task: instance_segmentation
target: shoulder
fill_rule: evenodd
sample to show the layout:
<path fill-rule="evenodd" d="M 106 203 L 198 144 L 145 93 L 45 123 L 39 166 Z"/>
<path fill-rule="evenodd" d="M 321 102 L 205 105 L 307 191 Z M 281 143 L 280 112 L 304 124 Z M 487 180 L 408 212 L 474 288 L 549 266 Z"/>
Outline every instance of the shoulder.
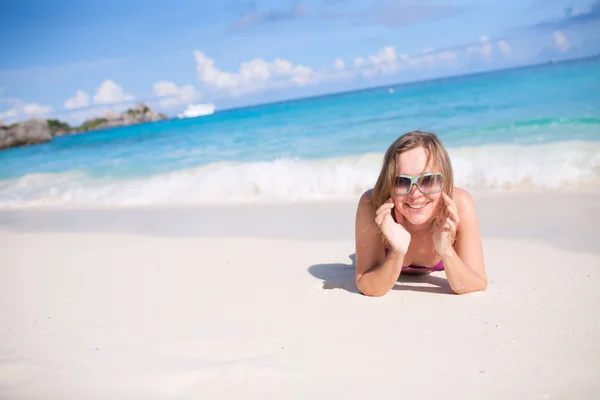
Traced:
<path fill-rule="evenodd" d="M 373 193 L 373 189 L 369 189 L 362 194 L 358 202 L 357 209 L 357 220 L 360 219 L 368 218 L 370 219 L 375 211 L 373 201 L 372 195 Z"/>
<path fill-rule="evenodd" d="M 471 221 L 475 222 L 477 219 L 476 205 L 474 200 L 471 194 L 467 191 L 463 189 L 459 188 L 454 188 L 453 193 L 452 199 L 456 206 L 458 214 L 459 214 L 461 221 Z"/>
<path fill-rule="evenodd" d="M 373 193 L 374 189 L 370 189 L 366 191 L 360 196 L 358 207 L 360 209 L 365 208 L 369 208 L 369 209 L 373 207 Z"/>
<path fill-rule="evenodd" d="M 360 198 L 360 201 L 363 202 L 370 202 L 371 200 L 374 189 L 372 188 L 363 193 Z"/>
<path fill-rule="evenodd" d="M 475 208 L 475 203 L 473 198 L 471 194 L 467 190 L 460 188 L 454 187 L 452 199 L 455 203 L 459 211 L 463 210 L 467 211 Z"/>

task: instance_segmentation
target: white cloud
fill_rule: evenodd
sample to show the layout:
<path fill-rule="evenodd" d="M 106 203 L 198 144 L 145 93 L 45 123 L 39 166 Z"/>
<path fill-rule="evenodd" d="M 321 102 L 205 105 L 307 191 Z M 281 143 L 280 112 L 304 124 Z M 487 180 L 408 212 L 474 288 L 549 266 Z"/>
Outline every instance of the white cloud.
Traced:
<path fill-rule="evenodd" d="M 567 38 L 563 33 L 559 31 L 556 31 L 553 33 L 554 45 L 560 52 L 566 52 L 571 46 Z"/>
<path fill-rule="evenodd" d="M 311 68 L 300 65 L 294 65 L 287 60 L 277 59 L 271 63 L 259 58 L 255 58 L 249 61 L 241 63 L 238 72 L 223 72 L 214 65 L 214 61 L 206 56 L 201 52 L 196 50 L 194 53 L 198 78 L 207 90 L 215 92 L 219 94 L 231 96 L 239 96 L 272 88 L 278 88 L 290 86 L 303 86 L 318 81 L 318 75 L 313 72 Z"/>
<path fill-rule="evenodd" d="M 18 112 L 16 108 L 12 108 L 0 113 L 0 120 L 4 120 L 14 118 L 18 116 Z"/>
<path fill-rule="evenodd" d="M 341 70 L 345 69 L 345 63 L 342 59 L 338 59 L 335 61 L 334 68 L 337 70 Z"/>
<path fill-rule="evenodd" d="M 483 61 L 487 62 L 491 62 L 492 58 L 492 45 L 489 40 L 488 36 L 482 35 L 480 38 L 481 45 L 469 46 L 466 50 L 467 56 L 471 56 L 473 54 L 478 55 Z"/>
<path fill-rule="evenodd" d="M 19 99 L 9 99 L 12 104 L 13 102 L 13 107 L 7 110 L 0 113 L 0 120 L 10 121 L 14 121 L 21 120 L 33 117 L 42 117 L 54 110 L 51 106 L 47 106 L 41 105 L 37 103 L 25 103 Z"/>
<path fill-rule="evenodd" d="M 85 92 L 78 90 L 75 96 L 66 100 L 63 106 L 67 109 L 74 109 L 81 108 L 89 106 L 89 95 Z"/>
<path fill-rule="evenodd" d="M 31 116 L 42 116 L 51 112 L 53 107 L 49 106 L 43 106 L 36 103 L 28 103 L 30 104 L 25 104 L 23 107 L 23 111 L 26 115 Z"/>
<path fill-rule="evenodd" d="M 368 57 L 367 62 L 363 64 L 364 69 L 362 72 L 365 77 L 371 77 L 379 74 L 386 75 L 394 73 L 401 69 L 400 63 L 398 62 L 396 52 L 394 46 L 385 46 L 379 50 L 376 54 Z"/>
<path fill-rule="evenodd" d="M 396 73 L 403 70 L 413 69 L 434 68 L 457 68 L 459 65 L 457 53 L 451 50 L 436 52 L 432 49 L 424 49 L 421 55 L 414 57 L 404 54 L 398 54 L 393 46 L 385 46 L 378 51 L 375 55 L 369 56 L 366 60 L 360 57 L 355 60 L 355 66 L 365 78 L 370 78 L 377 75 L 387 75 Z"/>
<path fill-rule="evenodd" d="M 153 90 L 155 95 L 160 97 L 176 95 L 178 94 L 178 88 L 176 84 L 172 82 L 168 81 L 158 81 L 153 86 Z"/>
<path fill-rule="evenodd" d="M 379 50 L 377 54 L 368 58 L 371 64 L 377 65 L 390 64 L 396 62 L 396 54 L 394 46 L 386 46 Z"/>
<path fill-rule="evenodd" d="M 501 40 L 497 42 L 498 47 L 499 47 L 501 52 L 505 55 L 507 55 L 511 53 L 512 49 L 508 42 L 504 40 Z"/>
<path fill-rule="evenodd" d="M 75 97 L 67 100 L 65 107 L 68 111 L 54 111 L 52 106 L 35 103 L 27 103 L 20 99 L 16 98 L 1 98 L 0 100 L 4 100 L 12 104 L 11 108 L 0 113 L 0 118 L 6 122 L 13 122 L 25 120 L 34 117 L 47 117 L 47 114 L 52 113 L 52 118 L 57 118 L 72 123 L 79 123 L 86 119 L 100 117 L 109 112 L 122 112 L 129 108 L 132 108 L 134 104 L 125 102 L 117 104 L 96 106 L 91 108 L 80 110 L 76 108 L 68 108 L 67 103 L 74 106 L 77 101 L 81 104 L 86 93 L 82 91 L 78 91 Z"/>
<path fill-rule="evenodd" d="M 103 81 L 98 88 L 94 97 L 94 104 L 107 104 L 116 103 L 135 100 L 134 96 L 124 91 L 123 88 L 108 78 L 107 80 Z"/>
<path fill-rule="evenodd" d="M 191 85 L 187 85 L 179 87 L 174 83 L 169 81 L 158 81 L 153 86 L 153 91 L 154 95 L 161 98 L 159 104 L 163 107 L 167 108 L 183 104 L 187 105 L 192 103 L 200 97 L 200 93 Z"/>

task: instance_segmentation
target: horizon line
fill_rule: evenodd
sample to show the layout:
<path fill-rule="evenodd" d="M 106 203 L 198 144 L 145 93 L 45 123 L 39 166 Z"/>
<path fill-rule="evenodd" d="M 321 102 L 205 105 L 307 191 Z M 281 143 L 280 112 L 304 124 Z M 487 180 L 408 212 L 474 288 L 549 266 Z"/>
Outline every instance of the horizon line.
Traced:
<path fill-rule="evenodd" d="M 522 64 L 506 67 L 489 69 L 463 73 L 445 75 L 429 78 L 411 80 L 402 82 L 398 81 L 386 84 L 380 84 L 373 86 L 366 86 L 361 88 L 348 90 L 336 91 L 308 96 L 294 97 L 272 101 L 250 104 L 242 106 L 235 106 L 216 110 L 212 115 L 215 115 L 220 112 L 226 112 L 246 109 L 266 106 L 289 102 L 298 102 L 320 98 L 335 96 L 392 87 L 399 87 L 428 82 L 433 82 L 445 79 L 454 79 L 506 71 L 550 65 L 553 65 L 596 58 L 600 57 L 600 53 L 592 55 L 562 59 L 559 60 L 551 59 L 547 61 L 528 64 Z"/>
<path fill-rule="evenodd" d="M 456 79 L 492 73 L 551 65 L 561 64 L 597 58 L 600 57 L 600 53 L 579 57 L 568 58 L 557 60 L 553 58 L 547 61 L 524 64 L 520 64 L 507 67 L 495 68 L 484 70 L 479 70 L 463 73 L 443 75 L 427 78 L 404 81 L 399 81 L 371 86 L 367 86 L 353 89 L 334 91 L 305 96 L 291 97 L 270 101 L 251 103 L 244 105 L 228 107 L 216 109 L 213 114 L 189 118 L 188 119 L 207 117 L 218 114 L 261 107 L 287 103 L 293 103 L 322 98 L 333 97 L 343 95 L 370 91 L 384 88 L 395 87 L 404 87 L 416 84 L 431 82 L 447 79 Z M 64 123 L 65 120 L 49 117 L 37 117 L 33 116 L 29 118 L 16 121 L 8 125 L 12 125 L 33 119 L 43 119 L 47 120 L 54 119 Z M 163 111 L 162 113 L 169 116 L 168 120 L 179 119 L 176 114 L 170 115 Z M 138 101 L 134 104 L 143 104 L 147 106 L 146 101 Z M 67 110 L 62 110 L 54 112 L 59 114 Z M 87 120 L 95 119 L 93 117 Z"/>

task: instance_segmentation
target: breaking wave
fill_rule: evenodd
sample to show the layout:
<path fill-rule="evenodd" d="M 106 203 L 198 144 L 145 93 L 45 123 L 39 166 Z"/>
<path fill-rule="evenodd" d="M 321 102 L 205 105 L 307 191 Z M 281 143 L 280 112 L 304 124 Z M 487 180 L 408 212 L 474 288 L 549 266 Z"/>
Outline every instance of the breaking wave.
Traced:
<path fill-rule="evenodd" d="M 218 163 L 140 178 L 122 179 L 94 178 L 75 171 L 57 174 L 31 174 L 18 178 L 0 181 L 0 208 L 69 206 L 102 207 L 157 205 L 196 205 L 213 203 L 266 202 L 356 199 L 360 194 L 373 186 L 381 166 L 382 154 L 364 154 L 366 155 L 315 160 L 283 159 L 273 161 L 245 163 L 240 162 Z M 490 145 L 449 149 L 454 168 L 456 185 L 470 190 L 511 190 L 525 188 L 600 188 L 600 142 L 570 141 L 527 146 L 523 145 Z"/>

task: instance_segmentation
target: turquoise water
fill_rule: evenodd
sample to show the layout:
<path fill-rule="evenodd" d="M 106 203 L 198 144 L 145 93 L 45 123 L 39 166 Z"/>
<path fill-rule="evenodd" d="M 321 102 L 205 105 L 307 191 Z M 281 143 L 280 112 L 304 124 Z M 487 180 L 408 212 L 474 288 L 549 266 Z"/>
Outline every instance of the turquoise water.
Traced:
<path fill-rule="evenodd" d="M 386 147 L 400 134 L 413 130 L 436 131 L 448 148 L 454 163 L 457 185 L 469 188 L 503 190 L 525 185 L 537 187 L 585 186 L 596 185 L 600 176 L 600 59 L 582 60 L 377 88 L 360 91 L 219 112 L 212 115 L 190 119 L 179 119 L 57 138 L 46 144 L 0 151 L 0 207 L 47 205 L 111 206 L 145 204 L 194 204 L 222 201 L 264 201 L 351 198 L 373 185 Z"/>

